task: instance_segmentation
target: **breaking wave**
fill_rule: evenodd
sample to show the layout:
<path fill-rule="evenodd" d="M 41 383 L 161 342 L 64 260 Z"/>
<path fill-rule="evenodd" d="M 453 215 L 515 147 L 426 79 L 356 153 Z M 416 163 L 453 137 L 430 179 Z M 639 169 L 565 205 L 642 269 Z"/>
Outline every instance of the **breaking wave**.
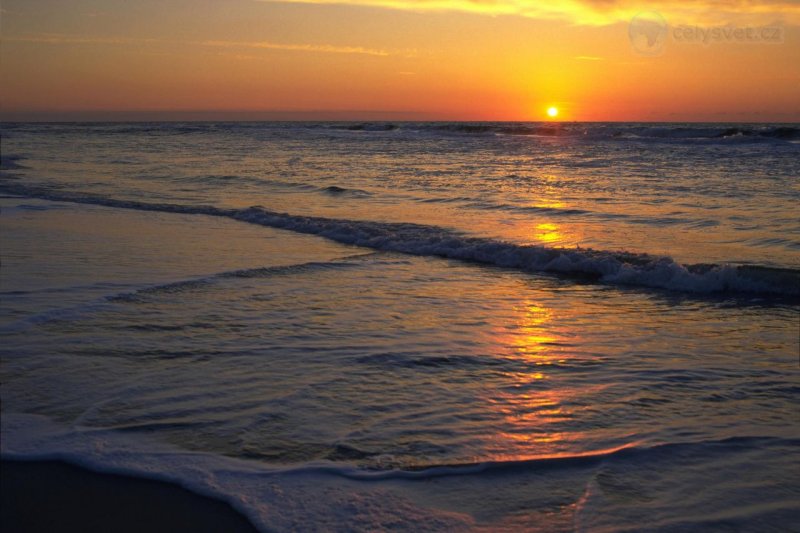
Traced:
<path fill-rule="evenodd" d="M 654 123 L 585 123 L 563 122 L 323 122 L 295 123 L 256 121 L 249 122 L 105 123 L 55 123 L 44 126 L 52 133 L 71 132 L 80 127 L 85 135 L 136 135 L 179 136 L 191 134 L 237 133 L 258 135 L 264 132 L 280 133 L 292 129 L 348 132 L 356 134 L 404 134 L 494 136 L 521 136 L 551 138 L 584 138 L 590 140 L 634 140 L 656 142 L 795 142 L 800 140 L 800 127 L 796 124 Z M 26 128 L 25 124 L 4 123 L 3 134 L 6 138 L 20 128 Z"/>
<path fill-rule="evenodd" d="M 269 467 L 239 458 L 185 451 L 126 431 L 79 426 L 65 427 L 39 415 L 8 413 L 3 418 L 2 459 L 14 461 L 60 461 L 97 472 L 176 483 L 194 493 L 226 501 L 262 531 L 293 531 L 301 521 L 323 522 L 334 531 L 351 530 L 354 523 L 366 523 L 374 530 L 415 530 L 422 522 L 430 531 L 477 530 L 475 522 L 437 507 L 435 500 L 425 505 L 412 504 L 405 495 L 422 484 L 433 483 L 448 502 L 453 498 L 474 500 L 476 487 L 514 498 L 520 482 L 546 493 L 548 487 L 536 473 L 547 472 L 562 479 L 567 503 L 585 486 L 583 494 L 576 502 L 575 521 L 607 522 L 609 531 L 636 531 L 641 524 L 639 509 L 644 499 L 661 531 L 708 529 L 709 524 L 732 530 L 786 530 L 797 510 L 790 483 L 774 488 L 752 477 L 753 468 L 745 469 L 741 483 L 716 473 L 722 467 L 758 464 L 770 475 L 776 467 L 769 458 L 796 451 L 798 440 L 756 436 L 692 442 L 631 443 L 607 450 L 567 453 L 560 456 L 478 462 L 458 465 L 440 465 L 419 469 L 368 470 L 330 461 L 299 466 Z M 698 507 L 733 497 L 736 503 L 724 506 L 724 519 L 695 512 Z M 647 482 L 660 489 L 658 496 L 631 497 L 643 481 L 636 473 L 646 465 Z M 702 478 L 709 481 L 708 489 L 680 495 L 679 489 Z M 677 528 L 663 509 L 674 509 L 677 500 L 684 514 Z M 604 496 L 616 499 L 612 516 L 597 507 Z M 512 502 L 527 505 L 549 501 L 526 495 L 526 499 Z M 671 476 L 668 484 L 659 483 L 665 475 Z M 731 511 L 738 504 L 740 512 Z"/>
<path fill-rule="evenodd" d="M 543 272 L 572 275 L 600 283 L 653 288 L 692 293 L 740 293 L 762 295 L 800 297 L 800 270 L 753 265 L 705 264 L 680 264 L 669 257 L 617 251 L 553 248 L 537 245 L 523 245 L 485 237 L 475 237 L 441 227 L 409 223 L 362 221 L 311 216 L 301 216 L 272 211 L 260 206 L 241 209 L 142 202 L 34 188 L 8 182 L 0 188 L 4 192 L 47 199 L 138 210 L 225 217 L 253 224 L 320 236 L 340 243 L 387 251 L 460 260 L 531 272 Z"/>
<path fill-rule="evenodd" d="M 511 123 L 463 122 L 433 123 L 374 123 L 340 124 L 327 127 L 351 131 L 380 132 L 394 131 L 478 135 L 494 135 L 548 137 L 562 137 L 585 138 L 593 140 L 613 139 L 668 141 L 717 141 L 731 139 L 758 141 L 778 140 L 783 141 L 800 140 L 800 127 L 793 125 L 739 125 L 735 126 L 723 124 L 625 124 L 563 123 Z"/>

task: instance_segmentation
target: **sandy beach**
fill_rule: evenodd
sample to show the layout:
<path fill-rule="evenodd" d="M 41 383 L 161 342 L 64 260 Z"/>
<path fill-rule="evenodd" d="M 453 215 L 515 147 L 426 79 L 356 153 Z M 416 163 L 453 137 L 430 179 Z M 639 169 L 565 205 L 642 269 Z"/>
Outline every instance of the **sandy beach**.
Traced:
<path fill-rule="evenodd" d="M 60 462 L 21 462 L 3 460 L 0 476 L 0 530 L 10 532 L 142 532 L 255 532 L 255 528 L 241 515 L 223 502 L 195 494 L 180 487 L 162 482 L 109 474 L 100 474 Z"/>

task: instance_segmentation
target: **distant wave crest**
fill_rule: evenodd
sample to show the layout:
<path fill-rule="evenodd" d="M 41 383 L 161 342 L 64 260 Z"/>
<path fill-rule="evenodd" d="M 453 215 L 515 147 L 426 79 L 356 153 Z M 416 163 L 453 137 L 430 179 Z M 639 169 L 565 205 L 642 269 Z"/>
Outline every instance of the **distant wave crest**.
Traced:
<path fill-rule="evenodd" d="M 607 124 L 559 123 L 485 123 L 453 122 L 451 123 L 377 123 L 336 125 L 331 127 L 352 131 L 377 132 L 395 131 L 445 134 L 522 136 L 560 138 L 584 138 L 592 140 L 629 140 L 672 141 L 677 142 L 738 140 L 761 141 L 791 141 L 800 140 L 800 127 L 789 125 L 748 125 L 730 126 L 722 124 L 698 125 L 670 124 L 627 124 L 621 125 Z"/>

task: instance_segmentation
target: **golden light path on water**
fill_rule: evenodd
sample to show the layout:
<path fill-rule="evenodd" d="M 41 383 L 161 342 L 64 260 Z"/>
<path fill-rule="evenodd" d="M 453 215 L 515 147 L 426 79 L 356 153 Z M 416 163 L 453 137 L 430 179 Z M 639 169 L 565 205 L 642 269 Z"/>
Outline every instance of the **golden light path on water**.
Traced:
<path fill-rule="evenodd" d="M 595 408 L 593 398 L 598 398 L 609 384 L 564 379 L 563 366 L 597 363 L 600 357 L 574 351 L 574 347 L 582 345 L 584 341 L 579 329 L 571 326 L 571 314 L 580 313 L 579 309 L 549 307 L 527 298 L 513 308 L 514 318 L 512 323 L 495 331 L 495 342 L 498 349 L 504 351 L 506 357 L 512 357 L 526 364 L 527 370 L 503 373 L 508 385 L 487 398 L 489 409 L 496 413 L 501 429 L 492 437 L 495 453 L 490 452 L 490 460 L 505 461 L 600 455 L 640 444 L 635 440 L 608 448 L 596 449 L 586 447 L 596 431 L 582 431 L 578 423 L 582 412 Z"/>
<path fill-rule="evenodd" d="M 540 241 L 544 243 L 556 243 L 563 240 L 563 236 L 558 225 L 553 223 L 540 223 L 536 225 L 536 232 L 534 236 Z"/>

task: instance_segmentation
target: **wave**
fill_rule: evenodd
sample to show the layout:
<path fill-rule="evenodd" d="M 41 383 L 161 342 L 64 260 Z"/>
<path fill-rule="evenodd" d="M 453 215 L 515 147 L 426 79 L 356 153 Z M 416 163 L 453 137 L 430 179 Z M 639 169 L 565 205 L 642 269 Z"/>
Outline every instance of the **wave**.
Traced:
<path fill-rule="evenodd" d="M 426 354 L 422 355 L 416 352 L 386 352 L 357 357 L 356 362 L 360 364 L 376 366 L 382 368 L 409 368 L 418 369 L 422 368 L 435 369 L 446 369 L 454 367 L 462 368 L 467 367 L 493 367 L 505 365 L 505 361 L 492 358 L 466 355 L 443 354 L 435 355 Z"/>
<path fill-rule="evenodd" d="M 452 203 L 460 200 L 465 207 L 480 210 L 543 214 L 555 217 L 574 217 L 591 218 L 599 220 L 625 220 L 631 224 L 639 224 L 659 226 L 682 225 L 693 228 L 700 228 L 718 225 L 718 222 L 705 219 L 695 219 L 672 216 L 662 216 L 656 217 L 613 212 L 602 212 L 576 208 L 529 205 L 516 205 L 471 198 L 446 200 Z M 417 201 L 428 202 L 434 201 L 423 199 Z"/>
<path fill-rule="evenodd" d="M 254 177 L 256 176 L 221 174 L 223 175 L 199 175 L 176 178 L 175 181 L 179 183 L 186 183 L 211 186 L 216 188 L 220 186 L 225 187 L 230 185 L 245 186 L 260 188 L 272 188 L 282 190 L 304 191 L 314 193 L 325 192 L 324 188 L 311 184 L 298 181 L 294 181 L 269 177 Z"/>
<path fill-rule="evenodd" d="M 470 123 L 455 123 L 431 126 L 431 129 L 439 131 L 472 134 L 489 134 L 554 137 L 560 136 L 575 135 L 579 133 L 576 129 L 565 126 L 560 126 L 522 125 L 524 124 L 515 125 Z"/>
<path fill-rule="evenodd" d="M 603 449 L 567 452 L 517 459 L 479 460 L 472 462 L 438 464 L 414 467 L 384 469 L 359 467 L 349 463 L 326 460 L 302 464 L 275 465 L 257 464 L 247 461 L 235 466 L 260 475 L 305 476 L 313 474 L 340 477 L 358 481 L 411 480 L 425 480 L 444 477 L 475 475 L 490 475 L 540 470 L 590 466 L 611 461 L 634 461 L 642 463 L 692 453 L 706 456 L 759 449 L 778 448 L 796 449 L 800 444 L 800 439 L 774 436 L 734 436 L 726 438 L 646 444 L 640 441 L 634 441 Z M 11 436 L 2 446 L 2 459 L 31 460 L 66 459 L 75 464 L 86 466 L 92 464 L 77 459 L 76 454 L 60 454 L 56 451 L 27 445 L 45 436 L 53 436 L 47 444 L 55 444 L 58 438 L 69 437 L 62 445 L 80 439 L 118 440 L 117 444 L 129 449 L 139 445 L 156 443 L 140 441 L 117 428 L 96 428 L 74 424 L 68 429 L 41 415 L 16 413 L 9 413 L 3 424 Z M 198 459 L 206 455 L 201 452 L 183 452 L 178 449 L 160 445 L 161 451 L 168 456 L 192 456 Z M 373 454 L 346 445 L 336 445 L 335 449 L 345 456 Z M 235 456 L 226 457 L 206 456 L 227 462 L 231 466 L 238 462 Z M 125 468 L 115 472 L 125 473 Z"/>
<path fill-rule="evenodd" d="M 481 461 L 387 470 L 374 470 L 330 464 L 285 468 L 289 471 L 332 475 L 360 481 L 380 481 L 396 479 L 415 480 L 425 480 L 444 477 L 472 475 L 492 475 L 508 473 L 519 473 L 524 471 L 578 467 L 588 467 L 612 460 L 652 460 L 657 456 L 673 456 L 685 451 L 701 451 L 707 454 L 754 449 L 771 445 L 793 447 L 800 445 L 800 439 L 789 439 L 774 437 L 746 436 L 748 437 L 731 437 L 726 439 L 683 442 L 671 442 L 648 445 L 638 442 L 633 442 L 606 449 L 581 452 L 567 452 L 559 454 L 529 458 Z"/>
<path fill-rule="evenodd" d="M 373 123 L 339 124 L 331 126 L 332 129 L 351 131 L 380 132 L 394 131 L 415 132 L 433 132 L 493 135 L 497 134 L 506 135 L 516 135 L 545 136 L 550 137 L 570 134 L 573 130 L 558 124 L 553 125 L 529 124 L 494 123 L 469 123 L 465 122 L 439 123 Z"/>
<path fill-rule="evenodd" d="M 546 139 L 586 140 L 590 141 L 685 144 L 704 143 L 732 146 L 741 143 L 764 143 L 797 144 L 800 140 L 800 127 L 796 124 L 662 123 L 596 123 L 574 122 L 267 122 L 184 122 L 102 123 L 40 123 L 35 127 L 55 134 L 79 132 L 84 135 L 123 136 L 131 135 L 172 136 L 216 134 L 238 134 L 256 137 L 282 135 L 291 130 L 312 133 L 365 134 L 414 136 L 522 137 Z M 17 123 L 4 123 L 3 136 L 16 135 L 15 130 L 30 128 L 31 124 Z"/>
<path fill-rule="evenodd" d="M 362 258 L 372 255 L 368 253 L 344 257 L 338 261 L 324 262 L 308 262 L 282 266 L 262 267 L 221 272 L 205 276 L 167 283 L 163 283 L 102 297 L 82 304 L 46 310 L 18 320 L 0 325 L 0 333 L 7 334 L 18 332 L 47 323 L 74 320 L 83 316 L 108 310 L 108 305 L 115 303 L 141 303 L 151 296 L 173 295 L 202 289 L 211 286 L 217 281 L 228 279 L 255 278 L 264 278 L 276 276 L 302 274 L 321 270 L 340 269 L 356 267 L 357 263 L 348 261 Z M 148 325 L 143 327 L 152 330 L 173 328 L 171 326 Z M 188 326 L 193 328 L 204 327 L 207 325 L 195 323 Z M 174 326 L 177 331 L 187 326 Z"/>
<path fill-rule="evenodd" d="M 741 125 L 719 124 L 640 124 L 632 123 L 622 124 L 600 123 L 503 123 L 481 122 L 455 122 L 451 123 L 375 123 L 341 124 L 328 127 L 351 131 L 380 132 L 393 131 L 438 133 L 495 136 L 522 136 L 560 138 L 584 138 L 592 140 L 644 140 L 667 141 L 717 141 L 729 139 L 735 139 L 756 141 L 761 140 L 795 141 L 800 139 L 800 127 L 793 125 L 759 125 L 751 124 Z"/>
<path fill-rule="evenodd" d="M 616 460 L 634 460 L 644 462 L 662 457 L 675 457 L 688 452 L 706 455 L 769 448 L 797 448 L 800 444 L 800 437 L 752 436 L 733 436 L 725 438 L 652 443 L 633 441 L 602 449 L 566 452 L 515 459 L 492 459 L 396 468 L 373 468 L 356 466 L 345 460 L 341 462 L 329 460 L 316 461 L 304 464 L 270 465 L 259 465 L 248 462 L 256 471 L 263 474 L 298 475 L 321 474 L 363 481 L 376 481 L 396 479 L 420 480 L 444 477 L 480 474 L 517 473 L 524 471 L 585 466 Z M 75 423 L 68 428 L 60 426 L 46 416 L 34 414 L 9 413 L 3 425 L 12 433 L 8 441 L 2 443 L 2 455 L 4 459 L 23 460 L 39 460 L 57 457 L 49 450 L 26 447 L 26 441 L 32 441 L 47 433 L 60 437 L 72 434 L 73 438 L 99 436 L 116 439 L 126 447 L 144 443 L 133 440 L 118 428 L 96 428 Z M 377 452 L 365 452 L 347 445 L 339 444 L 332 447 L 343 455 L 372 455 Z M 182 452 L 192 456 L 202 457 L 203 452 Z M 180 450 L 172 449 L 172 453 L 181 454 Z M 235 456 L 230 456 L 231 461 L 236 461 Z"/>
<path fill-rule="evenodd" d="M 9 154 L 10 155 L 0 155 L 0 170 L 18 170 L 27 168 L 26 166 L 17 162 L 24 159 L 22 156 Z"/>
<path fill-rule="evenodd" d="M 194 451 L 186 451 L 157 441 L 146 434 L 75 426 L 67 428 L 39 415 L 4 413 L 2 424 L 3 438 L 0 442 L 2 459 L 16 461 L 59 461 L 97 472 L 161 481 L 178 485 L 197 494 L 225 501 L 248 518 L 261 531 L 292 531 L 303 525 L 324 524 L 330 531 L 349 531 L 353 530 L 364 531 L 380 531 L 387 530 L 412 531 L 424 523 L 428 531 L 468 530 L 470 521 L 454 513 L 414 504 L 401 493 L 394 491 L 374 491 L 370 483 L 350 486 L 350 490 L 342 490 L 341 479 L 313 475 L 313 469 L 278 470 L 266 467 L 254 461 Z"/>
<path fill-rule="evenodd" d="M 700 264 L 680 264 L 669 257 L 619 251 L 608 251 L 580 248 L 570 249 L 518 244 L 490 238 L 470 236 L 441 227 L 411 223 L 378 222 L 295 215 L 277 212 L 258 206 L 243 209 L 142 202 L 29 187 L 14 183 L 5 183 L 0 188 L 5 192 L 46 199 L 137 210 L 225 217 L 253 224 L 320 236 L 340 243 L 387 251 L 460 260 L 531 272 L 542 272 L 570 275 L 605 284 L 645 287 L 690 293 L 740 293 L 764 296 L 800 296 L 800 270 L 756 265 Z"/>
<path fill-rule="evenodd" d="M 219 280 L 249 278 L 263 278 L 284 275 L 289 275 L 333 269 L 347 268 L 355 266 L 355 263 L 339 262 L 308 262 L 284 266 L 262 267 L 229 271 L 213 274 L 208 276 L 155 285 L 107 297 L 108 301 L 134 302 L 141 301 L 145 296 L 165 294 L 177 294 L 202 288 L 210 285 Z"/>
<path fill-rule="evenodd" d="M 321 188 L 322 192 L 334 196 L 341 196 L 360 197 L 358 198 L 372 196 L 372 194 L 367 191 L 359 189 L 351 188 L 346 188 L 334 185 Z"/>
<path fill-rule="evenodd" d="M 606 139 L 639 139 L 687 141 L 706 140 L 726 140 L 737 139 L 795 141 L 800 140 L 800 126 L 793 123 L 780 124 L 730 123 L 600 123 L 578 122 L 383 122 L 379 121 L 363 122 L 256 122 L 149 122 L 127 123 L 40 123 L 35 127 L 55 133 L 79 131 L 88 135 L 174 135 L 241 132 L 257 133 L 267 131 L 283 132 L 292 129 L 315 131 L 334 131 L 378 133 L 386 132 L 405 133 L 524 136 L 545 137 L 581 137 L 593 140 Z M 3 123 L 2 128 L 4 137 L 14 130 L 30 128 L 31 124 L 19 123 Z"/>
<path fill-rule="evenodd" d="M 682 140 L 718 140 L 723 139 L 748 138 L 754 140 L 767 140 L 771 139 L 784 140 L 793 140 L 800 139 L 800 128 L 792 126 L 740 126 L 736 127 L 726 126 L 697 127 L 679 126 L 662 126 L 658 127 L 642 127 L 623 129 L 616 132 L 616 136 L 623 136 L 645 138 Z"/>
<path fill-rule="evenodd" d="M 488 509 L 502 511 L 503 507 L 485 500 L 485 490 L 500 494 L 527 509 L 552 509 L 552 498 L 536 496 L 547 493 L 553 478 L 561 484 L 567 502 L 577 501 L 581 518 L 612 520 L 609 531 L 639 523 L 641 499 L 615 500 L 616 505 L 608 509 L 602 496 L 627 497 L 642 485 L 660 497 L 648 500 L 648 511 L 667 523 L 679 517 L 691 529 L 708 518 L 691 513 L 699 505 L 711 505 L 714 512 L 731 509 L 718 503 L 733 497 L 746 503 L 743 516 L 736 515 L 734 524 L 750 524 L 763 517 L 763 503 L 771 510 L 778 496 L 781 509 L 790 504 L 790 516 L 774 516 L 759 525 L 786 531 L 793 507 L 791 478 L 775 478 L 776 469 L 793 467 L 793 461 L 782 459 L 797 450 L 800 440 L 761 436 L 749 436 L 654 444 L 630 443 L 607 449 L 543 457 L 440 465 L 413 470 L 367 470 L 347 465 L 347 457 L 360 451 L 343 446 L 337 451 L 345 456 L 345 464 L 328 461 L 276 467 L 243 458 L 183 450 L 154 439 L 151 433 L 87 427 L 76 424 L 66 427 L 40 415 L 3 413 L 0 451 L 4 460 L 32 461 L 58 460 L 95 471 L 176 483 L 196 493 L 225 500 L 264 531 L 297 529 L 297 524 L 325 524 L 333 530 L 350 530 L 355 520 L 373 525 L 363 530 L 415 530 L 421 522 L 431 531 L 474 530 L 475 522 L 445 509 Z M 730 474 L 753 463 L 760 465 L 756 476 L 745 476 L 742 483 L 731 482 Z M 696 487 L 701 478 L 709 479 L 709 485 L 686 502 L 685 488 Z M 410 503 L 413 494 L 427 502 L 422 507 Z M 425 499 L 434 490 L 445 499 Z M 780 484 L 777 488 L 766 485 L 776 479 Z M 653 471 L 660 473 L 653 481 Z"/>
<path fill-rule="evenodd" d="M 83 316 L 101 312 L 107 309 L 110 304 L 105 301 L 92 301 L 87 303 L 64 307 L 46 310 L 24 318 L 0 325 L 0 334 L 7 334 L 18 333 L 37 326 L 47 323 L 65 321 L 71 321 Z"/>
<path fill-rule="evenodd" d="M 344 129 L 351 131 L 393 131 L 399 129 L 398 125 L 390 123 L 361 123 L 359 124 L 352 124 L 344 127 Z"/>
<path fill-rule="evenodd" d="M 223 175 L 200 175 L 177 178 L 176 182 L 218 186 L 226 186 L 230 184 L 255 186 L 260 187 L 271 187 L 281 189 L 290 189 L 315 193 L 320 193 L 331 196 L 337 197 L 366 198 L 374 195 L 370 192 L 362 189 L 343 187 L 336 185 L 320 186 L 300 181 L 294 181 L 269 177 L 257 177 L 242 175 L 221 174 Z"/>
<path fill-rule="evenodd" d="M 559 207 L 539 205 L 516 205 L 508 203 L 492 201 L 484 198 L 463 196 L 449 197 L 439 197 L 419 196 L 411 194 L 392 192 L 392 197 L 401 197 L 405 200 L 426 204 L 461 204 L 462 207 L 475 210 L 541 214 L 556 217 L 573 217 L 590 218 L 600 220 L 625 220 L 632 224 L 661 226 L 682 225 L 691 228 L 702 228 L 719 225 L 715 220 L 685 218 L 674 216 L 665 216 L 655 217 L 613 212 L 603 212 L 571 207 Z M 358 189 L 340 187 L 335 185 L 322 188 L 308 185 L 303 188 L 315 193 L 321 192 L 336 197 L 344 197 L 354 199 L 363 199 L 375 197 L 376 193 Z M 792 246 L 792 241 L 782 239 L 772 244 Z M 302 186 L 298 183 L 297 188 Z"/>

